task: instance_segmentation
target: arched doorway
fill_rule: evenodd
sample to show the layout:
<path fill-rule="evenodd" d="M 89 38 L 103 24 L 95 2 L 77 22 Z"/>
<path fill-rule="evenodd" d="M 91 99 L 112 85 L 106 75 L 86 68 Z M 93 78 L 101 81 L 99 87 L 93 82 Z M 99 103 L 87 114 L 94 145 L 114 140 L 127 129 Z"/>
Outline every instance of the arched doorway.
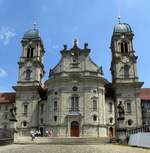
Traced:
<path fill-rule="evenodd" d="M 109 138 L 113 138 L 113 128 L 111 126 L 109 129 Z"/>
<path fill-rule="evenodd" d="M 70 128 L 71 137 L 79 137 L 79 123 L 77 121 L 73 121 L 72 123 L 71 121 L 71 130 Z"/>
<path fill-rule="evenodd" d="M 40 127 L 40 131 L 42 137 L 43 135 L 43 127 Z"/>

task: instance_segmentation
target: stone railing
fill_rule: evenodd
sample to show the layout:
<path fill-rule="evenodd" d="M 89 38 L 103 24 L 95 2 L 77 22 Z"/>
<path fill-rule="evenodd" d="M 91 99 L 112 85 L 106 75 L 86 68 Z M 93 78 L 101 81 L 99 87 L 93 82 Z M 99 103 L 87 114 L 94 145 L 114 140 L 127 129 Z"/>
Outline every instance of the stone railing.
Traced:
<path fill-rule="evenodd" d="M 130 136 L 132 134 L 144 132 L 150 132 L 150 123 L 149 125 L 145 125 L 141 127 L 133 129 L 127 130 L 126 134 L 128 135 L 126 136 Z"/>

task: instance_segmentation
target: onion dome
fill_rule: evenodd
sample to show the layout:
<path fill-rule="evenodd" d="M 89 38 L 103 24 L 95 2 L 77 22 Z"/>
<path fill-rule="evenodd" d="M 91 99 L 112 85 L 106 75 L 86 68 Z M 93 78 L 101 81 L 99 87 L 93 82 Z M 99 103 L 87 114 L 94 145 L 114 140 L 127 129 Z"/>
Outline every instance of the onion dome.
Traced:
<path fill-rule="evenodd" d="M 114 29 L 114 33 L 132 33 L 132 30 L 130 25 L 126 23 L 119 23 L 115 25 Z"/>
<path fill-rule="evenodd" d="M 37 28 L 36 30 L 36 24 L 33 25 L 35 26 L 31 29 L 25 32 L 23 38 L 26 39 L 30 39 L 39 38 L 40 37 L 40 33 L 39 32 Z"/>

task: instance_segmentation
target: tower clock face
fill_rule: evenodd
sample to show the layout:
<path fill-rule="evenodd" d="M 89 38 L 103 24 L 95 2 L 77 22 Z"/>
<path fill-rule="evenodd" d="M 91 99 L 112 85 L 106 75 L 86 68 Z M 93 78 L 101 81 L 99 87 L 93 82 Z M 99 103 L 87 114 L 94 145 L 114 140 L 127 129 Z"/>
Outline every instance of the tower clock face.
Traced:
<path fill-rule="evenodd" d="M 122 58 L 122 62 L 125 63 L 129 63 L 130 61 L 128 57 L 127 56 L 123 56 Z"/>

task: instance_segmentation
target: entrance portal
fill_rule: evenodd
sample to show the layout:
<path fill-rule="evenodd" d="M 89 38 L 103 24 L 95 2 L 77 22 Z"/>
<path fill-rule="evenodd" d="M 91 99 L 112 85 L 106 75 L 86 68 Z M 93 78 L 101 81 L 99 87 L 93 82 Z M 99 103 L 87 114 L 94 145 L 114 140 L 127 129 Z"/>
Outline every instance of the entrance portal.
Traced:
<path fill-rule="evenodd" d="M 71 127 L 70 131 L 71 133 L 71 137 L 79 137 L 79 123 L 75 121 L 74 121 L 72 122 L 71 123 Z"/>
<path fill-rule="evenodd" d="M 112 138 L 113 136 L 113 128 L 111 126 L 109 129 L 109 138 Z"/>

